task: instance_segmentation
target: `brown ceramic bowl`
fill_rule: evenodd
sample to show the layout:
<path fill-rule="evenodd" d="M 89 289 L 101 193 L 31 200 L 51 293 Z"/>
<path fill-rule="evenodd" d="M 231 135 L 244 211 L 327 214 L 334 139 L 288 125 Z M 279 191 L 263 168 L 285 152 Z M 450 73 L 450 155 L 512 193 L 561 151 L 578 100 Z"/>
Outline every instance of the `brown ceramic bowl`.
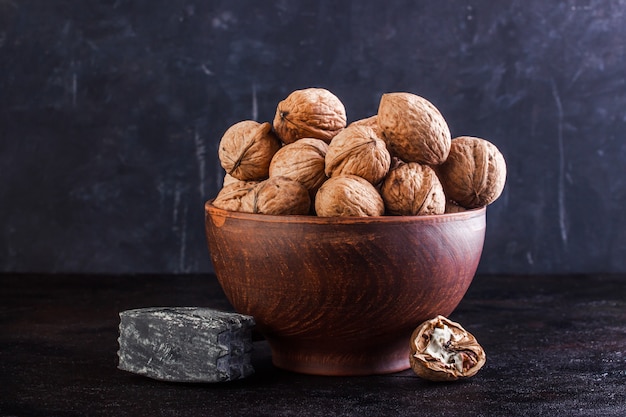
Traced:
<path fill-rule="evenodd" d="M 396 372 L 409 368 L 409 337 L 419 324 L 440 314 L 446 316 L 454 310 L 465 294 L 476 272 L 483 246 L 486 222 L 485 208 L 458 213 L 428 216 L 406 216 L 324 218 L 312 216 L 278 216 L 230 212 L 214 207 L 210 201 L 205 204 L 207 241 L 215 273 L 228 299 L 237 311 L 255 317 L 258 329 L 271 345 L 273 363 L 280 368 L 298 372 L 323 375 L 364 375 Z"/>

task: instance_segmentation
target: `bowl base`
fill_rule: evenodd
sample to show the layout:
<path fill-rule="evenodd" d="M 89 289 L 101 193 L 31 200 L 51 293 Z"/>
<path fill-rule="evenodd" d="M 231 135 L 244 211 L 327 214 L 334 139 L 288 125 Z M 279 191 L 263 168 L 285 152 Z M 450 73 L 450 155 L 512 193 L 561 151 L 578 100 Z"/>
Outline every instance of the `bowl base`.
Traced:
<path fill-rule="evenodd" d="M 360 376 L 386 374 L 399 372 L 410 368 L 408 340 L 403 340 L 399 343 L 382 346 L 372 347 L 362 350 L 357 349 L 346 351 L 336 350 L 337 346 L 332 350 L 307 346 L 294 346 L 270 341 L 270 346 L 272 353 L 272 362 L 276 367 L 293 372 L 315 375 L 334 376 Z"/>

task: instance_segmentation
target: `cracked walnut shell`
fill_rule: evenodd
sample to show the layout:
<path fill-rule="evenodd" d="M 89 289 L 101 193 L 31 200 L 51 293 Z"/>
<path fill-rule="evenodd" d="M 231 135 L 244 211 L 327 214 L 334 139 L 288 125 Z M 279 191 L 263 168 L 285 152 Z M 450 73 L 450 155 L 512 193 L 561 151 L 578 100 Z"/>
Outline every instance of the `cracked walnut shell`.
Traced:
<path fill-rule="evenodd" d="M 269 166 L 272 158 L 282 145 L 274 133 L 269 122 L 259 123 L 252 120 L 245 120 L 232 125 L 224 134 L 220 141 L 218 152 L 218 156 L 222 166 L 228 175 L 244 181 L 266 179 L 269 175 Z"/>
<path fill-rule="evenodd" d="M 362 217 L 373 216 L 382 216 L 384 213 L 384 204 L 382 198 L 375 187 L 368 181 L 358 176 L 352 175 L 343 175 L 330 178 L 321 186 L 315 198 L 315 210 L 318 216 L 325 217 L 331 217 L 354 216 Z"/>
<path fill-rule="evenodd" d="M 338 134 L 329 145 L 325 160 L 326 165 L 325 170 L 327 176 L 332 177 L 342 175 L 356 175 L 365 179 L 374 185 L 379 184 L 388 173 L 391 162 L 391 157 L 384 141 L 378 137 L 375 131 L 370 127 L 362 125 L 351 125 Z"/>
<path fill-rule="evenodd" d="M 459 324 L 440 315 L 432 319 L 424 322 L 414 330 L 410 340 L 410 366 L 417 375 L 430 381 L 451 381 L 470 377 L 476 374 L 486 362 L 486 354 L 474 336 L 468 332 Z"/>
<path fill-rule="evenodd" d="M 448 198 L 453 200 L 463 207 L 469 209 L 485 206 L 496 200 L 502 193 L 506 179 L 506 163 L 503 156 L 495 145 L 484 139 L 470 136 L 461 136 L 452 140 L 450 152 L 446 161 L 436 168 L 445 192 Z"/>
<path fill-rule="evenodd" d="M 426 165 L 410 162 L 412 163 L 402 163 L 390 171 L 382 184 L 380 192 L 384 202 L 387 214 L 394 215 L 424 215 L 443 214 L 446 206 L 446 198 L 441 184 L 434 170 Z"/>
<path fill-rule="evenodd" d="M 346 126 L 347 121 L 345 108 L 342 102 L 331 92 L 322 88 L 308 88 L 294 91 L 278 104 L 273 123 L 274 130 L 283 143 L 288 144 L 302 138 L 314 138 L 323 140 L 327 143 Z"/>
<path fill-rule="evenodd" d="M 391 154 L 398 157 L 406 162 L 416 162 L 428 165 L 437 165 L 446 160 L 450 147 L 451 137 L 449 128 L 441 113 L 431 102 L 420 96 L 409 93 L 396 92 L 382 95 L 379 105 L 377 122 L 383 132 L 386 143 Z"/>
<path fill-rule="evenodd" d="M 325 158 L 329 145 L 320 139 L 304 138 L 295 142 L 283 146 L 274 156 L 271 162 L 269 170 L 270 178 L 276 176 L 283 176 L 298 181 L 304 185 L 309 191 L 311 198 L 314 198 L 315 194 L 321 185 L 326 181 L 327 177 L 325 173 Z"/>

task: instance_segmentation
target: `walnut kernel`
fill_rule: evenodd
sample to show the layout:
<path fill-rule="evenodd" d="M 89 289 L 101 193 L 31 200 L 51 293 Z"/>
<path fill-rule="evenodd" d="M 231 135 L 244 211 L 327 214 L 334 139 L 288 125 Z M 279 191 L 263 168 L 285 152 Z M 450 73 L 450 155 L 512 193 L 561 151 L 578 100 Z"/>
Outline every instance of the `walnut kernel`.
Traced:
<path fill-rule="evenodd" d="M 430 381 L 451 381 L 470 377 L 475 375 L 486 362 L 486 354 L 474 336 L 468 332 L 458 323 L 452 321 L 440 315 L 423 323 L 414 330 L 410 340 L 410 362 L 412 370 L 419 376 Z"/>

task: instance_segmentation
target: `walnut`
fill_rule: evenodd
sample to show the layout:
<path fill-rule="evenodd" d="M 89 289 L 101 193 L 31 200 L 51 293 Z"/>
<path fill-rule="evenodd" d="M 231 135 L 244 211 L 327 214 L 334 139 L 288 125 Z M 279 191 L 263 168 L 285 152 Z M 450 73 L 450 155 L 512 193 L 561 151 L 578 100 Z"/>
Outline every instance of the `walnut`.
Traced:
<path fill-rule="evenodd" d="M 259 123 L 252 120 L 246 120 L 237 123 L 228 128 L 221 139 L 219 146 L 218 155 L 222 166 L 228 174 L 240 180 L 262 180 L 268 177 L 270 162 L 273 156 L 281 147 L 280 141 L 272 131 L 272 127 L 269 122 Z"/>
<path fill-rule="evenodd" d="M 307 188 L 299 182 L 285 177 L 275 176 L 261 182 L 254 188 L 254 213 L 273 215 L 301 215 L 309 213 L 311 206 L 311 200 Z"/>
<path fill-rule="evenodd" d="M 403 164 L 405 164 L 405 162 L 398 158 L 394 156 L 393 155 L 391 159 L 390 172 L 393 168 L 394 169 Z"/>
<path fill-rule="evenodd" d="M 227 173 L 225 173 L 222 183 L 222 187 L 224 187 L 230 184 L 241 181 Z"/>
<path fill-rule="evenodd" d="M 345 129 L 336 136 L 329 145 L 325 160 L 326 165 L 325 172 L 328 177 L 343 175 L 357 175 L 367 180 L 374 185 L 380 183 L 387 173 L 391 163 L 391 158 L 384 141 L 378 137 L 373 129 L 369 127 L 356 125 Z"/>
<path fill-rule="evenodd" d="M 243 181 L 235 180 L 224 186 L 219 192 L 213 202 L 213 205 L 224 210 L 233 211 L 246 212 L 250 213 L 254 212 L 254 191 L 259 182 L 257 181 Z"/>
<path fill-rule="evenodd" d="M 449 156 L 443 164 L 436 168 L 447 197 L 455 201 L 460 205 L 468 209 L 480 207 L 490 204 L 498 198 L 503 190 L 506 179 L 506 164 L 504 158 L 496 146 L 484 139 L 475 137 L 463 136 L 452 140 Z"/>
<path fill-rule="evenodd" d="M 457 213 L 467 211 L 467 209 L 461 206 L 456 202 L 448 199 L 446 202 L 445 209 L 445 213 Z"/>
<path fill-rule="evenodd" d="M 441 184 L 435 172 L 428 166 L 412 162 L 401 164 L 390 171 L 382 184 L 380 193 L 384 201 L 387 215 L 421 215 L 444 214 L 446 198 Z"/>
<path fill-rule="evenodd" d="M 286 145 L 302 138 L 314 138 L 323 140 L 327 143 L 346 126 L 347 121 L 345 108 L 342 102 L 331 92 L 322 88 L 309 88 L 294 91 L 278 104 L 273 124 L 274 131 Z"/>
<path fill-rule="evenodd" d="M 368 181 L 358 176 L 352 175 L 343 175 L 330 178 L 319 189 L 315 199 L 315 210 L 318 216 L 325 217 L 356 216 L 364 217 L 369 216 L 382 216 L 384 213 L 384 204 L 382 198 L 374 186 Z"/>
<path fill-rule="evenodd" d="M 442 316 L 437 316 L 436 318 L 426 321 L 416 328 L 410 339 L 410 362 L 412 370 L 419 376 L 430 381 L 451 381 L 470 377 L 476 374 L 486 362 L 486 354 L 474 336 L 465 330 L 461 325 Z"/>
<path fill-rule="evenodd" d="M 382 139 L 384 135 L 378 123 L 378 118 L 377 114 L 372 116 L 354 121 L 348 125 L 348 127 L 353 126 L 366 126 L 372 128 L 376 133 L 377 137 Z"/>
<path fill-rule="evenodd" d="M 314 198 L 315 194 L 319 188 L 327 178 L 325 171 L 325 157 L 329 145 L 320 139 L 304 138 L 295 142 L 283 146 L 274 156 L 271 162 L 269 170 L 270 178 L 276 176 L 283 176 L 298 181 L 304 185 L 309 191 L 311 198 Z"/>
<path fill-rule="evenodd" d="M 407 162 L 416 162 L 429 165 L 436 165 L 442 163 L 447 157 L 450 147 L 451 138 L 449 128 L 445 120 L 439 111 L 431 102 L 415 94 L 398 92 L 382 94 L 379 105 L 377 122 L 383 132 L 386 143 L 391 154 Z"/>

